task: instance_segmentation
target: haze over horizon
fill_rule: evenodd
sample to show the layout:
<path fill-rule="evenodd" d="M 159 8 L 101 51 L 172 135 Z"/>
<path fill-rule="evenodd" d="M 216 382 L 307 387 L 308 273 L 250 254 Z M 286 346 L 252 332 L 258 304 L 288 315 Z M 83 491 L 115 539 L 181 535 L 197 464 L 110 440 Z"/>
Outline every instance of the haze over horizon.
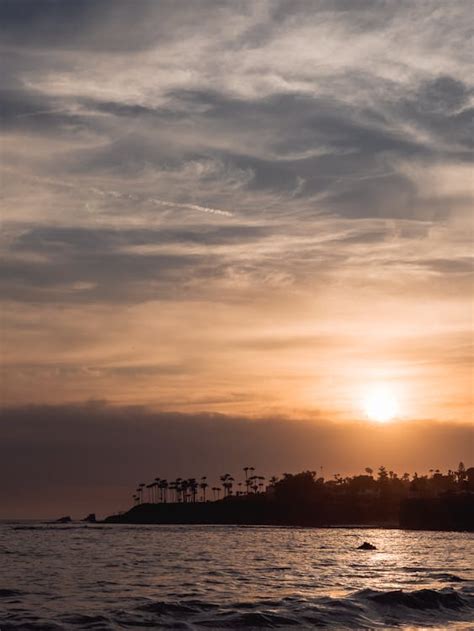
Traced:
<path fill-rule="evenodd" d="M 169 0 L 86 0 L 45 2 L 0 0 L 3 71 L 1 91 L 2 136 L 1 328 L 0 517 L 51 516 L 55 513 L 119 508 L 136 481 L 158 475 L 216 475 L 251 463 L 267 474 L 322 466 L 343 474 L 382 464 L 400 471 L 453 467 L 473 455 L 472 144 L 472 5 L 464 0 L 424 3 L 359 0 L 274 0 L 179 3 Z"/>

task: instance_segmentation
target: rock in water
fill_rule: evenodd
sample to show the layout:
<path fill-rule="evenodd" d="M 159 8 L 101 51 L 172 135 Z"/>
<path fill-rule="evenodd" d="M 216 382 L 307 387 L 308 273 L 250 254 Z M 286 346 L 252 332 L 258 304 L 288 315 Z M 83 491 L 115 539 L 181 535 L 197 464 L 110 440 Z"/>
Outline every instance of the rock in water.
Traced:
<path fill-rule="evenodd" d="M 378 549 L 374 545 L 369 543 L 370 542 L 365 542 L 361 545 L 357 547 L 359 548 L 356 549 L 363 550 L 374 550 Z"/>
<path fill-rule="evenodd" d="M 92 523 L 96 523 L 96 517 L 95 513 L 92 513 L 82 520 L 84 522 Z"/>
<path fill-rule="evenodd" d="M 63 524 L 68 523 L 70 523 L 72 520 L 70 516 L 64 516 L 66 517 L 62 517 L 56 520 L 55 523 Z"/>

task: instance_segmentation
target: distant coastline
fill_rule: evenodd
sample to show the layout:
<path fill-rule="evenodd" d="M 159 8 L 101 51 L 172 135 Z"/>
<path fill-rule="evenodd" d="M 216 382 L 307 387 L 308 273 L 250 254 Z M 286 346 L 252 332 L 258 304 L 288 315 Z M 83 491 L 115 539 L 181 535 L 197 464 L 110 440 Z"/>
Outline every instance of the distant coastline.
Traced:
<path fill-rule="evenodd" d="M 172 524 L 183 525 L 196 524 L 305 527 L 366 527 L 412 529 L 417 530 L 474 531 L 474 468 L 466 469 L 461 462 L 458 471 L 445 474 L 434 471 L 432 477 L 415 475 L 410 481 L 408 474 L 401 478 L 381 467 L 375 479 L 371 469 L 364 475 L 326 481 L 317 477 L 315 471 L 306 471 L 295 475 L 287 474 L 280 480 L 273 478 L 268 486 L 246 484 L 246 492 L 232 493 L 232 478 L 227 474 L 223 476 L 226 492 L 223 498 L 210 501 L 206 496 L 207 483 L 195 484 L 187 480 L 184 486 L 173 484 L 174 495 L 170 499 L 165 490 L 170 488 L 161 481 L 147 485 L 141 484 L 138 489 L 149 488 L 149 501 L 142 501 L 143 493 L 134 496 L 135 506 L 124 513 L 107 517 L 104 523 L 133 524 Z M 155 483 L 160 490 L 158 494 L 154 493 Z M 199 485 L 203 493 L 198 495 Z"/>

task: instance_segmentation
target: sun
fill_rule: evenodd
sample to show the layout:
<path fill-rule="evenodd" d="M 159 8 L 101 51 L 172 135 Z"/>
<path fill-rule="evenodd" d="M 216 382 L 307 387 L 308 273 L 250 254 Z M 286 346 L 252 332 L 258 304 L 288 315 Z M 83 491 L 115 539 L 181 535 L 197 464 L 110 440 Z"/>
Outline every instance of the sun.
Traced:
<path fill-rule="evenodd" d="M 370 420 L 382 423 L 388 422 L 392 420 L 397 416 L 398 410 L 398 402 L 395 395 L 388 386 L 382 385 L 378 385 L 370 388 L 367 393 L 363 401 L 363 407 L 367 416 Z"/>

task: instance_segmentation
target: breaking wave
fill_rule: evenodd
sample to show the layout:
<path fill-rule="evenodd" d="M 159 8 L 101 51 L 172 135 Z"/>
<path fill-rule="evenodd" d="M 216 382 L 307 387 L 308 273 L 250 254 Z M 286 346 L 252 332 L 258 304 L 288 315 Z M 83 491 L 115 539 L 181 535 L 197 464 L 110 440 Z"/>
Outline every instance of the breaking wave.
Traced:
<path fill-rule="evenodd" d="M 311 629 L 321 627 L 336 629 L 383 629 L 400 628 L 407 623 L 412 628 L 435 625 L 447 628 L 456 623 L 456 629 L 467 629 L 474 618 L 474 592 L 445 588 L 440 590 L 424 589 L 409 591 L 398 590 L 380 591 L 367 589 L 356 592 L 344 598 L 305 598 L 291 597 L 250 602 L 238 601 L 226 605 L 200 600 L 166 601 L 152 600 L 132 607 L 111 609 L 96 615 L 73 613 L 60 615 L 53 620 L 45 620 L 31 614 L 23 615 L 18 610 L 7 619 L 0 616 L 1 631 L 26 630 L 53 630 L 90 629 L 106 631 L 124 627 L 166 629 L 234 629 L 291 628 Z M 0 597 L 18 598 L 19 592 L 12 590 L 1 590 Z"/>

